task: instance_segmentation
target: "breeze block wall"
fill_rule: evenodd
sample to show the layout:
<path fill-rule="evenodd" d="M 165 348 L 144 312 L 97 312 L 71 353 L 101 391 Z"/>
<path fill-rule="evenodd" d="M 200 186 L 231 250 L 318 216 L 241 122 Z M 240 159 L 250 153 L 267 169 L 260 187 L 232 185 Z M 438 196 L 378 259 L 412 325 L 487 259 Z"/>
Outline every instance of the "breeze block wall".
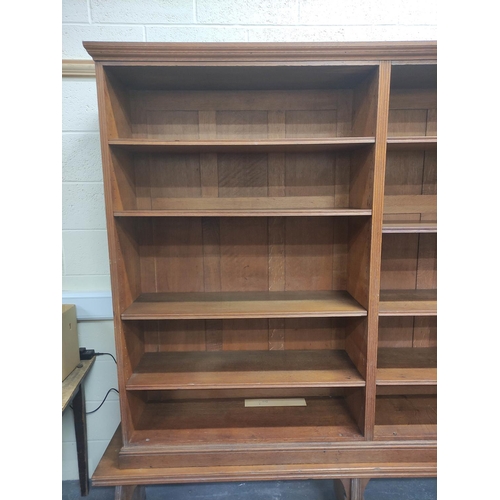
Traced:
<path fill-rule="evenodd" d="M 62 60 L 91 59 L 82 45 L 82 41 L 228 42 L 396 41 L 437 40 L 437 0 L 112 0 L 62 0 Z M 62 275 L 63 293 L 110 291 L 110 284 L 98 126 L 97 99 L 94 78 L 62 77 L 62 208 Z M 117 394 L 112 391 L 98 412 L 87 415 L 90 474 L 94 471 L 120 420 Z M 116 365 L 110 356 L 98 356 L 85 385 L 88 413 L 99 406 L 110 388 L 117 387 Z M 89 318 L 78 322 L 80 346 L 115 355 L 112 320 Z M 63 414 L 62 437 L 63 480 L 78 479 L 76 448 L 71 409 Z"/>

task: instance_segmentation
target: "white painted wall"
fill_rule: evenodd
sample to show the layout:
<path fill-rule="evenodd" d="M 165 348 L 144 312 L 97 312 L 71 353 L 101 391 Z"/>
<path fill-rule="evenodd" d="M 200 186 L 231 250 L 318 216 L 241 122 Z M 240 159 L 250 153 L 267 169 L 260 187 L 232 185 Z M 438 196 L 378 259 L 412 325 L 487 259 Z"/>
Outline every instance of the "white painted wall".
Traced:
<path fill-rule="evenodd" d="M 156 41 L 197 42 L 298 41 L 360 41 L 437 40 L 437 0 L 116 0 L 62 0 L 62 59 L 91 59 L 82 46 L 82 41 Z M 63 266 L 62 271 L 63 290 L 75 292 L 109 290 L 110 286 L 99 139 L 95 79 L 64 78 L 62 84 L 62 235 Z M 88 417 L 90 472 L 94 471 L 119 421 L 119 408 L 117 394 L 112 392 L 101 409 Z M 118 386 L 115 365 L 110 356 L 102 356 L 97 359 L 86 384 L 87 411 L 98 407 L 109 388 Z M 115 354 L 112 321 L 85 321 L 78 324 L 80 345 L 100 351 Z M 63 417 L 62 440 L 63 480 L 78 479 L 75 442 L 71 413 L 69 409 Z"/>

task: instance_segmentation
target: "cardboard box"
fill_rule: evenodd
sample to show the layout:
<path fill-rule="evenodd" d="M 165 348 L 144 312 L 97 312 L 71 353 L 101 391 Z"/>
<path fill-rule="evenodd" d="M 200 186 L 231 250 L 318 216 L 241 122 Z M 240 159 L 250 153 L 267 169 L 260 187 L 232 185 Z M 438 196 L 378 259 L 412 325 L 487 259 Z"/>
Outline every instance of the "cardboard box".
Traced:
<path fill-rule="evenodd" d="M 62 305 L 62 379 L 63 381 L 76 367 L 80 362 L 79 345 L 77 330 L 76 307 L 75 305 Z"/>

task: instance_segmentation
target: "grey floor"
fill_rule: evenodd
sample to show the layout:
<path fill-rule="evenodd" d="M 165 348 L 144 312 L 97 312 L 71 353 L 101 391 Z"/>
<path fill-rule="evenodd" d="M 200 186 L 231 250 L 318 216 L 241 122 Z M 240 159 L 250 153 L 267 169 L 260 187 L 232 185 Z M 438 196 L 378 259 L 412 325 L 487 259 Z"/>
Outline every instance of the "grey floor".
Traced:
<path fill-rule="evenodd" d="M 282 481 L 219 483 L 178 485 L 146 486 L 146 500 L 216 500 L 221 499 L 246 500 L 339 500 L 334 496 L 333 482 L 325 480 L 310 480 L 306 481 Z M 370 481 L 365 491 L 365 500 L 437 500 L 437 480 L 432 478 L 428 479 L 375 479 Z M 114 488 L 100 487 L 91 488 L 89 495 L 81 498 L 78 481 L 62 481 L 62 500 L 114 500 Z"/>

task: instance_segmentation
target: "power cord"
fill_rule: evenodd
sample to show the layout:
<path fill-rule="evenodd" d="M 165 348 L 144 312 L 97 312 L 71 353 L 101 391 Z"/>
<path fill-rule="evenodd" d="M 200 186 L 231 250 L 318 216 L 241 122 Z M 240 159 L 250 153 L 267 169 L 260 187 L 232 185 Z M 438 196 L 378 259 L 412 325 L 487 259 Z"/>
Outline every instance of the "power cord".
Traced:
<path fill-rule="evenodd" d="M 115 357 L 110 353 L 95 353 L 95 356 L 100 356 L 107 355 L 111 357 L 112 357 L 112 358 L 117 365 L 117 361 Z"/>
<path fill-rule="evenodd" d="M 119 393 L 118 389 L 112 388 L 110 389 L 109 389 L 106 395 L 100 405 L 95 409 L 89 412 L 86 412 L 86 415 L 89 415 L 98 411 L 102 406 L 106 400 L 108 396 L 111 391 L 115 391 L 118 395 Z"/>
<path fill-rule="evenodd" d="M 107 355 L 111 357 L 117 365 L 117 361 L 115 357 L 110 353 L 97 353 L 92 350 L 88 350 L 85 348 L 80 348 L 80 356 L 82 360 L 82 353 L 87 353 L 90 355 L 100 356 Z M 115 391 L 118 395 L 119 393 L 118 389 L 112 388 L 110 389 L 109 389 L 105 396 L 103 400 L 97 408 L 89 412 L 86 412 L 86 415 L 89 415 L 98 411 L 102 406 L 106 400 L 108 396 L 111 391 Z M 73 406 L 69 405 L 72 410 L 73 410 Z"/>

